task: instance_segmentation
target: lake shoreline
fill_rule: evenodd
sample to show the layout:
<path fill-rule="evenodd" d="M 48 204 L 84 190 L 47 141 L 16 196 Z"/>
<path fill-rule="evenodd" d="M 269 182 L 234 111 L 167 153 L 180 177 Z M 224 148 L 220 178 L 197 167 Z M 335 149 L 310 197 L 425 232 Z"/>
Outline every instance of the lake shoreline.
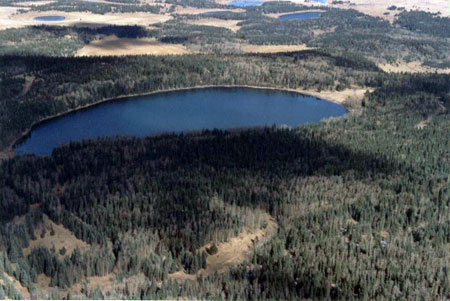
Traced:
<path fill-rule="evenodd" d="M 10 146 L 0 153 L 0 161 L 3 159 L 13 158 L 15 155 L 14 147 L 24 141 L 36 127 L 45 122 L 76 112 L 91 108 L 108 102 L 124 100 L 124 99 L 133 97 L 148 96 L 158 94 L 181 91 L 185 91 L 198 89 L 219 88 L 244 88 L 266 90 L 272 90 L 296 93 L 301 95 L 314 97 L 326 101 L 342 105 L 347 110 L 347 114 L 336 118 L 341 118 L 346 116 L 351 112 L 342 100 L 330 98 L 330 94 L 328 97 L 322 97 L 320 92 L 316 92 L 308 90 L 266 86 L 240 85 L 200 85 L 198 86 L 179 88 L 167 89 L 141 93 L 137 93 L 117 96 L 117 97 L 103 99 L 86 105 L 81 106 L 50 116 L 41 119 L 35 122 L 21 134 L 19 138 L 15 139 L 10 145 Z"/>

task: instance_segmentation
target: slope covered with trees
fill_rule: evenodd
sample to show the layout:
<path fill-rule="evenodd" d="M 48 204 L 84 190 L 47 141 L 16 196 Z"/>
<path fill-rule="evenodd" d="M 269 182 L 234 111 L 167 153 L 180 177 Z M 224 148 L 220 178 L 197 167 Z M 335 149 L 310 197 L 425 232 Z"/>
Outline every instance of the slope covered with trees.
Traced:
<path fill-rule="evenodd" d="M 117 58 L 60 58 L 9 56 L 0 57 L 0 97 L 6 101 L 0 102 L 0 149 L 5 149 L 27 129 L 34 123 L 42 119 L 79 107 L 97 102 L 101 100 L 126 95 L 169 89 L 183 88 L 204 85 L 247 85 L 326 90 L 344 89 L 352 86 L 367 87 L 376 87 L 384 76 L 374 64 L 364 58 L 321 51 L 308 51 L 304 52 L 268 55 L 249 55 L 233 56 L 199 55 L 164 57 L 141 56 Z M 24 90 L 25 83 L 29 84 L 28 89 Z"/>
<path fill-rule="evenodd" d="M 18 268 L 10 272 L 37 296 L 42 292 L 34 288 L 37 275 L 47 274 L 60 297 L 66 295 L 74 285 L 91 276 L 115 275 L 118 282 L 112 292 L 86 289 L 75 293 L 89 297 L 162 298 L 185 297 L 218 298 L 377 298 L 434 299 L 449 296 L 448 249 L 450 240 L 449 205 L 449 105 L 450 77 L 439 75 L 403 75 L 387 81 L 361 103 L 361 111 L 344 118 L 289 130 L 272 128 L 232 132 L 208 131 L 194 135 L 170 135 L 139 139 L 123 138 L 75 143 L 56 149 L 51 157 L 18 157 L 4 162 L 0 167 L 0 183 L 2 222 L 2 251 Z M 178 282 L 170 277 L 170 273 L 181 270 L 192 273 L 204 266 L 208 254 L 195 252 L 208 241 L 223 241 L 246 228 L 258 229 L 265 224 L 247 218 L 250 208 L 266 211 L 276 219 L 280 229 L 274 239 L 255 250 L 249 260 L 229 272 L 192 281 Z M 33 238 L 33 229 L 41 222 L 43 214 L 70 230 L 79 238 L 90 244 L 91 250 L 73 253 L 60 260 L 59 250 L 35 249 L 26 257 L 22 251 Z M 147 281 L 130 287 L 130 280 L 139 275 Z M 428 117 L 431 121 L 421 130 L 415 126 Z M 13 215 L 26 216 L 22 224 L 12 220 Z M 214 206 L 213 199 L 220 199 L 224 205 Z M 225 210 L 229 206 L 236 206 L 234 211 Z"/>

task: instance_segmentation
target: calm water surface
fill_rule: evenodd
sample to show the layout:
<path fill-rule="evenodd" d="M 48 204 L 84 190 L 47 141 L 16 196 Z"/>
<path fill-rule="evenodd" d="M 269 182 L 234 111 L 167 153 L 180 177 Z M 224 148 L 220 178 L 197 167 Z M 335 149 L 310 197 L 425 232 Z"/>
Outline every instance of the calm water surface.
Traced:
<path fill-rule="evenodd" d="M 229 4 L 227 5 L 242 7 L 253 6 L 257 6 L 262 4 L 264 2 L 260 1 L 232 1 L 227 3 Z"/>
<path fill-rule="evenodd" d="M 17 154 L 33 154 L 42 155 L 51 154 L 53 148 L 71 141 L 79 141 L 84 139 L 120 135 L 144 136 L 166 132 L 179 132 L 203 129 L 223 129 L 269 125 L 287 125 L 293 127 L 310 122 L 314 122 L 334 116 L 340 116 L 346 113 L 345 108 L 338 104 L 295 93 L 273 90 L 242 88 L 208 88 L 162 93 L 107 102 L 82 110 L 74 112 L 38 125 L 22 143 L 16 146 L 15 150 Z"/>
<path fill-rule="evenodd" d="M 278 18 L 280 20 L 291 20 L 298 19 L 296 20 L 315 19 L 320 18 L 321 14 L 320 12 L 301 12 L 303 13 L 299 13 L 289 14 L 283 15 Z"/>
<path fill-rule="evenodd" d="M 39 21 L 61 21 L 65 20 L 65 17 L 63 16 L 42 16 L 38 17 L 35 17 L 34 20 Z"/>

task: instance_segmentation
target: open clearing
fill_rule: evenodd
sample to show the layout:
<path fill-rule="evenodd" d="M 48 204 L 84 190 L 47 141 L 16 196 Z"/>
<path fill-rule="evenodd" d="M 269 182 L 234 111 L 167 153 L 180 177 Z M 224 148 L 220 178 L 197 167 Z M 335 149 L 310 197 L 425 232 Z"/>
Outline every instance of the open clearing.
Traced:
<path fill-rule="evenodd" d="M 363 13 L 386 19 L 392 22 L 397 11 L 390 11 L 386 9 L 393 5 L 399 7 L 403 7 L 407 10 L 421 10 L 433 13 L 437 13 L 439 12 L 444 16 L 450 16 L 450 1 L 446 0 L 399 0 L 395 1 L 389 0 L 350 0 L 350 3 L 338 4 L 331 4 L 332 1 L 328 1 L 330 6 L 342 8 L 350 8 L 355 9 Z M 303 0 L 292 0 L 292 2 L 309 5 L 320 6 L 320 4 L 314 4 L 308 3 Z M 391 13 L 388 16 L 383 14 L 387 12 Z"/>
<path fill-rule="evenodd" d="M 253 53 L 268 53 L 289 52 L 301 51 L 304 50 L 313 49 L 315 48 L 308 47 L 304 44 L 298 45 L 261 45 L 243 44 L 242 46 L 241 44 L 241 48 L 244 52 Z"/>
<path fill-rule="evenodd" d="M 395 2 L 391 0 L 350 0 L 349 2 L 341 4 L 332 4 L 331 0 L 326 4 L 317 3 L 304 0 L 290 0 L 290 1 L 298 4 L 307 5 L 316 8 L 327 6 L 343 8 L 351 8 L 370 15 L 386 19 L 392 22 L 396 13 L 399 12 L 386 10 L 388 7 L 394 5 L 398 7 L 404 7 L 408 10 L 421 10 L 435 13 L 439 12 L 444 16 L 450 16 L 450 1 L 446 0 L 396 0 Z M 217 3 L 223 4 L 227 4 L 229 0 L 216 0 Z M 383 14 L 387 12 L 391 13 L 388 16 Z M 271 0 L 263 0 L 263 2 L 267 2 Z"/>
<path fill-rule="evenodd" d="M 213 18 L 204 18 L 206 19 L 191 20 L 187 22 L 187 24 L 196 25 L 210 26 L 227 28 L 234 32 L 236 32 L 241 28 L 237 24 L 242 21 L 238 20 L 225 20 Z"/>
<path fill-rule="evenodd" d="M 162 43 L 153 38 L 132 39 L 128 38 L 118 38 L 115 36 L 109 36 L 103 39 L 94 41 L 77 51 L 76 56 L 111 56 L 134 55 L 179 55 L 192 53 L 183 45 L 179 44 L 168 44 Z"/>
<path fill-rule="evenodd" d="M 31 253 L 32 249 L 39 247 L 45 247 L 49 249 L 55 248 L 57 254 L 59 254 L 59 250 L 65 247 L 66 251 L 65 255 L 70 256 L 77 246 L 81 251 L 85 251 L 89 248 L 89 244 L 82 241 L 75 237 L 73 233 L 62 226 L 56 224 L 52 221 L 45 215 L 43 224 L 36 228 L 35 233 L 36 240 L 30 240 L 30 244 L 28 248 L 22 249 L 25 256 Z M 64 257 L 61 254 L 60 257 Z"/>
<path fill-rule="evenodd" d="M 443 74 L 450 74 L 450 68 L 442 69 L 425 66 L 420 62 L 416 61 L 412 61 L 414 62 L 401 62 L 390 64 L 379 64 L 379 66 L 383 71 L 391 73 L 435 73 L 435 72 Z"/>
<path fill-rule="evenodd" d="M 72 12 L 52 11 L 40 12 L 34 11 L 21 14 L 15 14 L 19 8 L 15 7 L 3 7 L 0 9 L 1 29 L 25 27 L 27 26 L 47 24 L 65 26 L 75 26 L 79 25 L 83 26 L 116 25 L 135 25 L 146 26 L 157 23 L 165 22 L 173 18 L 169 15 L 163 15 L 148 13 L 110 13 L 102 15 L 85 12 Z M 35 17 L 50 16 L 61 16 L 65 17 L 65 20 L 52 22 L 38 21 L 34 20 Z"/>
<path fill-rule="evenodd" d="M 356 102 L 360 102 L 364 98 L 366 91 L 372 92 L 374 89 L 359 88 L 355 87 L 356 88 L 347 89 L 340 91 L 323 91 L 319 92 L 311 90 L 302 90 L 300 89 L 292 90 L 301 93 L 314 96 L 318 98 L 329 100 L 341 104 L 349 102 L 351 103 Z"/>
<path fill-rule="evenodd" d="M 187 7 L 177 6 L 175 9 L 175 14 L 181 14 L 192 15 L 205 13 L 212 12 L 225 12 L 223 11 L 230 12 L 243 12 L 246 10 L 240 9 L 230 9 L 210 8 L 201 8 Z"/>
<path fill-rule="evenodd" d="M 199 275 L 206 276 L 216 273 L 224 273 L 234 266 L 244 262 L 248 257 L 254 246 L 257 247 L 270 240 L 277 233 L 277 224 L 273 218 L 267 213 L 261 213 L 262 219 L 266 221 L 267 225 L 264 229 L 260 229 L 250 232 L 245 232 L 236 237 L 231 238 L 228 242 L 221 243 L 216 246 L 218 250 L 216 254 L 207 257 L 207 265 L 206 269 L 201 269 L 196 275 L 186 274 L 183 270 L 169 275 L 170 278 L 183 281 L 188 280 L 194 281 Z M 212 246 L 211 244 L 207 244 L 199 250 L 203 251 Z"/>

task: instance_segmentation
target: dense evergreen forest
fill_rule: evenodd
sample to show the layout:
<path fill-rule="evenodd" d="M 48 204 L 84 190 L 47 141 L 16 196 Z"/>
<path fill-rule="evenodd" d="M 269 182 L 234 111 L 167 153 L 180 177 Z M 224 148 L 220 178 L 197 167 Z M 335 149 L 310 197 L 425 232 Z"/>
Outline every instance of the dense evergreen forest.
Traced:
<path fill-rule="evenodd" d="M 311 89 L 316 91 L 342 89 L 354 86 L 365 87 L 377 87 L 386 75 L 380 72 L 376 65 L 361 57 L 316 50 L 302 52 L 265 55 L 228 55 L 224 56 L 210 55 L 193 55 L 178 57 L 162 57 L 142 56 L 118 58 L 68 58 L 5 56 L 0 57 L 0 98 L 5 100 L 0 103 L 0 149 L 5 149 L 27 129 L 34 123 L 42 119 L 82 106 L 94 103 L 101 100 L 126 95 L 169 89 L 190 87 L 204 85 L 248 85 Z"/>
<path fill-rule="evenodd" d="M 439 300 L 450 299 L 450 75 L 430 74 L 388 74 L 379 69 L 377 63 L 416 60 L 435 67 L 449 67 L 450 19 L 424 12 L 412 12 L 393 6 L 388 9 L 399 14 L 392 23 L 351 10 L 324 8 L 320 19 L 281 21 L 268 14 L 296 12 L 308 7 L 285 2 L 270 2 L 236 11 L 218 11 L 195 14 L 176 13 L 176 7 L 232 9 L 212 0 L 168 0 L 151 6 L 135 0 L 112 0 L 101 2 L 59 0 L 30 8 L 34 11 L 84 11 L 100 14 L 131 12 L 171 13 L 172 20 L 150 26 L 33 26 L 0 31 L 0 299 L 117 299 L 364 299 Z M 331 92 L 357 88 L 367 90 L 364 99 L 346 103 L 349 115 L 291 129 L 272 127 L 232 130 L 210 130 L 181 134 L 163 134 L 145 138 L 117 137 L 73 142 L 55 149 L 51 156 L 4 156 L 29 128 L 42 120 L 102 101 L 128 95 L 209 85 L 258 86 Z M 127 38 L 153 37 L 162 43 L 180 43 L 199 53 L 179 56 L 73 57 L 77 50 L 92 41 L 111 35 Z M 267 233 L 252 239 L 246 258 L 222 270 L 211 268 L 211 261 L 226 243 L 253 233 Z M 269 54 L 244 54 L 242 44 L 304 44 L 315 49 L 296 52 Z M 188 23 L 203 18 L 239 21 L 237 30 Z M 22 0 L 0 0 L 0 6 L 22 6 Z"/>
<path fill-rule="evenodd" d="M 0 169 L 3 270 L 14 276 L 37 297 L 47 296 L 35 288 L 38 275 L 45 274 L 56 289 L 52 297 L 64 297 L 70 287 L 88 277 L 113 273 L 128 286 L 117 285 L 114 291 L 84 290 L 85 297 L 166 298 L 180 297 L 221 298 L 374 298 L 435 299 L 450 296 L 448 247 L 450 242 L 449 201 L 449 133 L 450 77 L 441 75 L 403 75 L 387 80 L 361 103 L 361 110 L 344 118 L 301 127 L 293 130 L 272 128 L 234 132 L 210 131 L 189 135 L 166 135 L 150 138 L 123 138 L 73 143 L 55 150 L 50 157 L 25 156 L 4 161 Z M 180 268 L 191 274 L 204 267 L 208 253 L 198 251 L 202 245 L 212 240 L 219 243 L 247 228 L 265 227 L 258 215 L 248 219 L 249 213 L 258 210 L 269 213 L 279 225 L 277 236 L 255 251 L 248 261 L 226 273 L 178 283 L 169 276 Z M 25 256 L 22 250 L 27 248 L 36 235 L 35 229 L 48 218 L 70 230 L 91 247 L 83 252 L 77 249 L 64 258 L 64 250 L 36 248 Z M 141 274 L 148 281 L 132 286 L 126 281 Z M 9 297 L 20 295 L 5 281 Z M 416 125 L 427 118 L 428 124 L 420 130 Z M 13 216 L 24 216 L 19 221 Z"/>

